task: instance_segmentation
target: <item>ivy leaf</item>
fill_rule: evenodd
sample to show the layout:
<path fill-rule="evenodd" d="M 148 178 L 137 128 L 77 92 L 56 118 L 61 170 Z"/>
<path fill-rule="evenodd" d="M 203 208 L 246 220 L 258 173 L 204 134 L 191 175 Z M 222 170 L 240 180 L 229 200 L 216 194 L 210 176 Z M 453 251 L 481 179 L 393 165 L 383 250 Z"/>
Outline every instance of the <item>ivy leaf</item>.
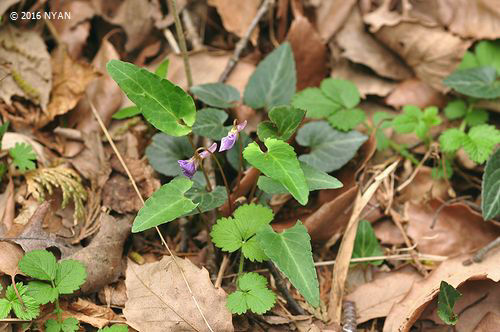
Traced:
<path fill-rule="evenodd" d="M 361 145 L 367 140 L 367 137 L 356 131 L 351 131 L 346 133 L 334 130 L 327 122 L 322 121 L 312 122 L 306 124 L 299 129 L 295 140 L 302 146 L 310 147 L 310 153 L 299 156 L 299 160 L 303 161 L 317 169 L 328 173 L 333 171 L 339 169 L 352 159 Z"/>
<path fill-rule="evenodd" d="M 12 309 L 17 317 L 24 320 L 31 320 L 35 318 L 39 315 L 40 311 L 40 306 L 38 302 L 32 297 L 28 295 L 28 287 L 20 282 L 16 284 L 16 288 L 23 302 L 22 304 L 17 296 L 17 295 L 13 285 L 9 285 L 6 290 L 5 299 L 9 302 Z"/>
<path fill-rule="evenodd" d="M 275 302 L 276 298 L 274 293 L 267 288 L 267 282 L 266 278 L 254 272 L 242 274 L 237 280 L 238 290 L 229 295 L 227 301 L 227 308 L 234 314 L 243 314 L 249 310 L 256 314 L 262 314 L 271 309 Z"/>
<path fill-rule="evenodd" d="M 210 138 L 214 140 L 219 140 L 227 135 L 228 129 L 224 127 L 224 123 L 228 117 L 227 113 L 221 110 L 216 109 L 212 108 L 206 108 L 197 112 L 197 118 L 192 128 L 194 133 L 198 135 Z"/>
<path fill-rule="evenodd" d="M 146 149 L 145 153 L 151 166 L 158 172 L 167 176 L 176 176 L 183 173 L 178 163 L 178 160 L 190 158 L 195 153 L 187 137 L 174 137 L 162 133 L 158 133 L 153 136 L 151 144 Z"/>
<path fill-rule="evenodd" d="M 112 326 L 103 328 L 98 330 L 98 332 L 128 332 L 128 326 L 123 324 L 115 324 Z"/>
<path fill-rule="evenodd" d="M 286 141 L 291 137 L 301 123 L 305 115 L 305 112 L 292 106 L 279 106 L 273 108 L 269 113 L 269 117 L 271 121 L 264 121 L 259 124 L 257 132 L 259 139 L 263 141 L 267 138 L 274 138 Z"/>
<path fill-rule="evenodd" d="M 136 106 L 132 106 L 121 109 L 113 114 L 112 118 L 115 119 L 119 120 L 133 117 L 137 115 L 141 114 L 141 110 Z"/>
<path fill-rule="evenodd" d="M 249 106 L 255 109 L 264 108 L 268 110 L 275 106 L 282 105 L 288 105 L 295 93 L 296 85 L 296 75 L 295 62 L 290 44 L 288 42 L 283 44 L 268 55 L 264 60 L 260 62 L 256 69 L 250 78 L 244 92 L 244 103 Z"/>
<path fill-rule="evenodd" d="M 492 67 L 478 67 L 469 69 L 459 70 L 454 72 L 443 80 L 444 84 L 462 94 L 472 97 L 486 99 L 492 99 L 500 97 L 500 82 L 496 80 L 497 76 L 496 68 Z"/>
<path fill-rule="evenodd" d="M 444 281 L 441 281 L 440 287 L 440 291 L 438 297 L 438 315 L 443 322 L 449 325 L 455 325 L 458 320 L 458 316 L 452 311 L 456 302 L 462 295 L 462 294 L 455 289 L 455 288 Z"/>
<path fill-rule="evenodd" d="M 58 263 L 56 276 L 55 281 L 55 285 L 57 289 L 60 294 L 71 294 L 81 286 L 85 281 L 87 277 L 87 273 L 84 265 L 80 262 L 76 260 L 64 260 Z"/>
<path fill-rule="evenodd" d="M 445 130 L 440 136 L 439 140 L 442 151 L 446 153 L 453 153 L 463 146 L 463 145 L 467 140 L 467 136 L 464 132 L 457 128 L 453 128 Z"/>
<path fill-rule="evenodd" d="M 190 89 L 193 94 L 204 103 L 210 106 L 220 108 L 230 108 L 234 106 L 236 102 L 240 101 L 240 94 L 238 90 L 232 86 L 222 83 L 208 83 L 194 86 Z"/>
<path fill-rule="evenodd" d="M 262 152 L 259 146 L 255 142 L 246 147 L 243 153 L 244 158 L 251 164 L 267 176 L 277 181 L 283 185 L 300 204 L 307 205 L 309 190 L 307 186 L 303 171 L 301 169 L 294 150 L 292 146 L 280 140 L 269 138 L 264 142 L 267 148 L 267 152 Z"/>
<path fill-rule="evenodd" d="M 22 259 L 18 262 L 19 267 L 23 273 L 33 278 L 41 280 L 52 281 L 56 278 L 57 263 L 54 255 L 46 250 L 34 250 L 25 254 Z"/>
<path fill-rule="evenodd" d="M 107 69 L 110 75 L 125 93 L 131 101 L 137 105 L 146 119 L 154 126 L 161 131 L 172 136 L 181 136 L 186 135 L 191 132 L 191 127 L 195 121 L 196 115 L 195 105 L 193 99 L 183 90 L 169 81 L 161 78 L 155 74 L 131 64 L 117 60 L 110 60 L 107 65 Z"/>
<path fill-rule="evenodd" d="M 343 109 L 335 112 L 327 118 L 331 126 L 342 131 L 348 131 L 355 128 L 355 127 L 364 122 L 366 117 L 365 112 L 361 109 L 358 108 L 354 109 Z"/>
<path fill-rule="evenodd" d="M 191 199 L 193 203 L 199 205 L 194 210 L 187 214 L 188 215 L 198 214 L 200 211 L 204 212 L 212 210 L 221 206 L 226 202 L 227 198 L 227 193 L 225 187 L 221 186 L 216 186 L 212 191 L 208 192 L 206 188 L 206 181 L 201 172 L 197 172 L 193 178 L 194 182 L 193 186 L 186 192 L 185 196 L 190 199 Z"/>
<path fill-rule="evenodd" d="M 479 164 L 484 163 L 489 157 L 492 153 L 494 148 L 495 148 L 496 144 L 500 143 L 500 131 L 492 125 L 480 125 L 471 128 L 468 132 L 467 137 L 463 145 L 464 150 L 468 155 L 470 159 Z"/>
<path fill-rule="evenodd" d="M 487 163 L 485 169 L 482 182 L 482 192 L 481 207 L 484 220 L 488 220 L 494 218 L 500 214 L 500 149 L 498 149 L 491 157 Z"/>
<path fill-rule="evenodd" d="M 198 205 L 194 204 L 191 199 L 185 197 L 185 193 L 192 187 L 193 182 L 184 177 L 178 177 L 164 185 L 151 196 L 145 203 L 138 213 L 134 221 L 132 228 L 132 233 L 140 232 L 173 220 L 190 212 Z"/>
<path fill-rule="evenodd" d="M 447 118 L 451 120 L 462 118 L 467 114 L 467 106 L 465 102 L 465 101 L 458 99 L 452 101 L 448 103 L 444 109 L 444 113 Z"/>
<path fill-rule="evenodd" d="M 382 256 L 383 253 L 374 231 L 369 221 L 360 221 L 358 227 L 355 239 L 353 251 L 352 258 L 361 258 L 377 256 Z M 383 260 L 377 260 L 364 263 L 367 264 L 378 265 L 382 264 Z"/>
<path fill-rule="evenodd" d="M 322 81 L 320 87 L 323 93 L 334 101 L 338 104 L 342 105 L 346 108 L 351 109 L 358 105 L 360 101 L 360 96 L 359 91 L 355 84 L 350 81 L 342 79 L 329 78 Z"/>
<path fill-rule="evenodd" d="M 28 283 L 28 291 L 29 295 L 33 297 L 37 302 L 41 304 L 46 304 L 55 301 L 59 294 L 56 288 L 54 288 L 48 283 L 40 281 L 32 281 Z"/>
<path fill-rule="evenodd" d="M 465 118 L 466 124 L 471 127 L 484 124 L 488 122 L 489 117 L 489 113 L 486 110 L 482 109 L 474 109 L 467 113 L 467 114 Z"/>
<path fill-rule="evenodd" d="M 313 307 L 318 307 L 320 303 L 319 290 L 319 285 L 312 255 L 312 250 L 310 242 L 310 237 L 305 226 L 299 220 L 293 227 L 288 229 L 281 233 L 274 232 L 271 226 L 267 226 L 258 231 L 256 236 L 259 243 L 265 253 L 288 278 L 292 284 Z"/>
<path fill-rule="evenodd" d="M 30 145 L 26 143 L 16 143 L 15 146 L 9 149 L 9 154 L 13 160 L 14 165 L 22 172 L 35 169 L 36 167 L 34 162 L 37 158 L 35 153 Z"/>
<path fill-rule="evenodd" d="M 231 149 L 226 152 L 226 156 L 227 160 L 233 169 L 238 171 L 240 166 L 240 150 L 239 146 L 240 142 L 236 141 L 235 146 Z M 239 133 L 238 140 L 242 140 L 242 149 L 244 150 L 249 144 L 254 141 L 243 131 Z M 250 164 L 242 157 L 243 166 L 243 170 L 244 170 L 250 167 Z"/>
<path fill-rule="evenodd" d="M 295 107 L 306 111 L 306 117 L 311 118 L 318 119 L 327 117 L 335 111 L 341 108 L 341 105 L 337 103 L 323 93 L 321 89 L 317 88 L 307 88 L 297 93 L 294 97 L 291 104 Z"/>

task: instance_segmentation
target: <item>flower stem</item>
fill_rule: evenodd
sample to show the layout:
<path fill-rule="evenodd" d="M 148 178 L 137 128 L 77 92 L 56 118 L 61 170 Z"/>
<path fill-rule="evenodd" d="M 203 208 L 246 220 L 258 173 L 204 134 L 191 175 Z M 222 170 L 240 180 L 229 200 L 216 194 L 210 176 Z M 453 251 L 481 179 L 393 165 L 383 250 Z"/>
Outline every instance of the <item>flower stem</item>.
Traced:
<path fill-rule="evenodd" d="M 242 157 L 243 149 L 243 145 L 241 136 L 240 134 L 238 138 L 239 152 L 239 167 L 237 179 L 237 190 L 239 190 L 240 184 L 241 179 L 243 171 L 243 155 Z"/>
<path fill-rule="evenodd" d="M 219 170 L 223 179 L 224 184 L 226 188 L 228 199 L 228 203 L 230 214 L 233 212 L 231 198 L 231 193 L 229 185 L 227 179 L 220 163 L 216 157 L 215 154 L 211 154 L 211 155 L 214 159 L 215 160 Z"/>
<path fill-rule="evenodd" d="M 204 165 L 203 160 L 201 163 L 201 168 L 205 178 L 206 182 L 206 188 L 208 192 L 210 192 L 212 191 L 212 187 L 207 173 L 205 168 Z M 197 153 L 196 151 L 197 149 L 195 144 L 194 143 L 193 138 L 191 134 L 189 134 L 188 137 L 188 139 L 194 151 Z"/>
<path fill-rule="evenodd" d="M 171 11 L 174 18 L 176 29 L 177 37 L 179 40 L 179 44 L 182 54 L 184 65 L 184 67 L 186 74 L 188 89 L 193 85 L 193 81 L 187 51 L 186 41 L 183 29 L 179 16 L 177 9 L 177 5 L 176 0 L 168 0 L 168 6 L 170 11 Z"/>

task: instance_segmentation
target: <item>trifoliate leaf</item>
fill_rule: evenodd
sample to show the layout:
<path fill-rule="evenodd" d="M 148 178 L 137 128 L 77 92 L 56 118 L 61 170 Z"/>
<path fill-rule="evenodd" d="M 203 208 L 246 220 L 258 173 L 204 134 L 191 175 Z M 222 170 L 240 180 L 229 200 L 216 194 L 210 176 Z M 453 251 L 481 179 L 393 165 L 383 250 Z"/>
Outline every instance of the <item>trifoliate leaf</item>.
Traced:
<path fill-rule="evenodd" d="M 55 281 L 55 285 L 60 294 L 71 294 L 78 289 L 86 281 L 87 273 L 85 267 L 82 263 L 76 260 L 64 260 L 58 263 L 56 277 Z"/>
<path fill-rule="evenodd" d="M 9 154 L 13 160 L 14 165 L 22 172 L 35 169 L 36 167 L 34 161 L 36 161 L 37 157 L 30 144 L 24 143 L 16 143 L 15 146 L 9 149 Z"/>
<path fill-rule="evenodd" d="M 338 169 L 345 165 L 348 161 L 352 159 L 361 145 L 367 140 L 367 137 L 356 131 L 352 131 L 346 133 L 334 130 L 327 122 L 322 121 L 312 122 L 306 124 L 299 129 L 295 140 L 302 146 L 310 147 L 310 153 L 299 156 L 299 160 L 303 161 L 315 168 L 328 173 Z"/>
<path fill-rule="evenodd" d="M 488 161 L 486 165 L 483 177 L 482 184 L 482 193 L 481 206 L 483 217 L 486 220 L 494 218 L 500 214 L 500 149 L 498 149 L 491 157 Z"/>
<path fill-rule="evenodd" d="M 194 154 L 194 150 L 189 142 L 187 137 L 174 137 L 162 133 L 158 133 L 153 136 L 151 144 L 146 149 L 145 153 L 151 166 L 158 172 L 167 176 L 176 176 L 182 173 L 182 171 L 177 161 L 190 158 Z"/>
<path fill-rule="evenodd" d="M 199 205 L 187 215 L 197 214 L 200 212 L 204 212 L 212 210 L 221 206 L 226 202 L 227 198 L 227 193 L 225 187 L 221 186 L 217 186 L 211 190 L 213 191 L 208 192 L 206 188 L 206 181 L 204 177 L 201 172 L 197 172 L 193 178 L 194 185 L 186 192 L 185 196 L 193 201 L 193 203 Z"/>
<path fill-rule="evenodd" d="M 204 103 L 210 106 L 220 108 L 230 108 L 234 106 L 236 102 L 240 101 L 240 94 L 238 90 L 232 86 L 227 84 L 221 83 L 208 83 L 194 86 L 190 89 L 193 94 Z"/>
<path fill-rule="evenodd" d="M 458 316 L 452 311 L 456 302 L 462 295 L 462 294 L 455 289 L 455 288 L 444 281 L 441 281 L 440 287 L 440 291 L 438 297 L 438 315 L 443 322 L 449 325 L 455 325 L 458 320 Z"/>
<path fill-rule="evenodd" d="M 308 201 L 309 191 L 302 169 L 301 169 L 294 150 L 288 143 L 272 138 L 267 138 L 264 143 L 267 148 L 266 152 L 261 151 L 260 147 L 256 143 L 252 143 L 244 150 L 243 155 L 248 162 L 258 169 L 265 175 L 281 183 L 300 204 L 306 205 Z"/>
<path fill-rule="evenodd" d="M 240 144 L 237 140 L 234 147 L 226 152 L 226 157 L 228 161 L 232 168 L 238 171 L 240 166 Z M 242 144 L 242 151 L 250 144 L 254 141 L 243 131 L 239 133 L 238 140 L 241 140 Z M 245 159 L 241 157 L 241 161 L 243 162 L 243 171 L 251 166 Z"/>
<path fill-rule="evenodd" d="M 342 79 L 329 78 L 322 81 L 320 87 L 323 93 L 334 101 L 338 104 L 342 105 L 346 108 L 351 109 L 358 105 L 360 101 L 360 96 L 359 91 L 355 84 L 350 81 Z"/>
<path fill-rule="evenodd" d="M 167 76 L 169 65 L 169 59 L 167 58 L 165 58 L 156 68 L 154 72 L 155 74 L 161 78 L 166 78 Z"/>
<path fill-rule="evenodd" d="M 417 107 L 412 105 L 408 105 L 403 108 L 403 113 L 396 116 L 392 123 L 395 130 L 399 133 L 410 133 L 415 131 L 417 127 L 422 116 L 422 111 Z"/>
<path fill-rule="evenodd" d="M 28 285 L 28 291 L 29 295 L 33 297 L 37 302 L 41 304 L 46 304 L 55 301 L 59 294 L 56 288 L 53 288 L 51 284 L 45 282 L 39 281 L 31 281 Z"/>
<path fill-rule="evenodd" d="M 491 66 L 495 68 L 498 74 L 500 71 L 500 41 L 498 40 L 493 41 L 485 40 L 478 43 L 475 48 L 475 53 L 477 60 L 479 66 Z"/>
<path fill-rule="evenodd" d="M 196 109 L 193 99 L 183 90 L 169 81 L 161 78 L 155 74 L 131 64 L 117 60 L 111 60 L 107 65 L 107 69 L 110 75 L 125 93 L 131 101 L 135 103 L 140 109 L 145 118 L 154 126 L 161 131 L 172 136 L 181 136 L 186 135 L 191 132 L 191 127 L 195 121 L 196 115 Z"/>
<path fill-rule="evenodd" d="M 346 109 L 338 110 L 328 117 L 328 120 L 331 126 L 342 131 L 348 131 L 355 128 L 355 127 L 364 122 L 366 117 L 364 111 L 358 108 L 354 109 Z"/>
<path fill-rule="evenodd" d="M 128 326 L 123 324 L 116 324 L 114 325 L 109 327 L 105 327 L 101 329 L 98 330 L 98 332 L 128 332 Z"/>
<path fill-rule="evenodd" d="M 134 221 L 132 228 L 132 233 L 140 232 L 173 220 L 190 212 L 196 208 L 197 204 L 194 204 L 191 199 L 186 198 L 185 193 L 192 187 L 193 182 L 184 177 L 177 177 L 167 184 L 164 185 L 151 196 L 145 203 L 138 213 Z"/>
<path fill-rule="evenodd" d="M 41 280 L 52 281 L 56 279 L 57 264 L 55 256 L 51 253 L 45 250 L 35 250 L 25 254 L 22 259 L 18 262 L 19 267 L 23 273 L 33 278 Z"/>
<path fill-rule="evenodd" d="M 227 305 L 228 309 L 234 314 L 243 314 L 249 310 L 256 314 L 262 314 L 271 309 L 275 303 L 276 297 L 274 293 L 267 288 L 267 282 L 266 278 L 254 272 L 242 274 L 238 279 L 238 290 L 228 296 Z"/>
<path fill-rule="evenodd" d="M 464 132 L 459 129 L 455 128 L 445 130 L 440 136 L 439 139 L 441 150 L 446 153 L 453 153 L 463 146 L 463 145 L 467 140 L 467 136 Z"/>
<path fill-rule="evenodd" d="M 466 124 L 471 127 L 474 126 L 481 125 L 487 123 L 489 118 L 489 114 L 486 110 L 482 109 L 474 109 L 467 113 L 467 114 L 465 118 Z"/>
<path fill-rule="evenodd" d="M 4 298 L 1 298 L 0 301 L 0 319 L 5 319 L 9 314 L 12 308 L 10 301 Z"/>
<path fill-rule="evenodd" d="M 306 111 L 306 117 L 318 119 L 327 117 L 335 111 L 341 108 L 342 106 L 334 101 L 323 93 L 320 88 L 307 88 L 297 93 L 294 97 L 291 104 L 295 107 Z"/>
<path fill-rule="evenodd" d="M 133 117 L 137 115 L 141 114 L 141 110 L 136 106 L 132 106 L 121 109 L 113 114 L 112 118 L 115 119 L 119 120 Z"/>
<path fill-rule="evenodd" d="M 369 221 L 360 221 L 358 227 L 356 235 L 353 249 L 352 258 L 361 258 L 377 256 L 382 256 L 383 254 L 381 247 L 378 241 L 374 231 Z M 378 265 L 382 264 L 383 260 L 378 260 L 376 261 L 371 261 L 364 264 Z"/>
<path fill-rule="evenodd" d="M 452 101 L 448 103 L 444 109 L 444 113 L 447 118 L 451 120 L 462 118 L 466 115 L 467 111 L 467 106 L 465 102 L 465 101 L 458 99 Z"/>
<path fill-rule="evenodd" d="M 256 69 L 250 78 L 244 92 L 244 103 L 249 106 L 255 109 L 264 108 L 268 110 L 275 106 L 290 104 L 291 99 L 295 93 L 296 85 L 296 73 L 294 57 L 289 43 L 284 43 L 268 55 L 264 60 L 260 62 Z"/>
<path fill-rule="evenodd" d="M 434 106 L 430 106 L 430 107 L 425 108 L 423 113 L 422 120 L 427 126 L 428 128 L 439 125 L 442 121 L 440 117 L 438 116 L 439 110 L 438 108 Z"/>
<path fill-rule="evenodd" d="M 500 143 L 500 131 L 491 125 L 480 125 L 471 128 L 468 133 L 465 141 L 463 145 L 464 150 L 468 155 L 470 159 L 479 164 L 484 163 L 489 157 L 491 155 L 496 144 Z"/>
<path fill-rule="evenodd" d="M 228 116 L 226 112 L 217 109 L 211 108 L 206 108 L 197 112 L 197 118 L 192 128 L 194 133 L 198 135 L 210 138 L 214 140 L 219 140 L 223 137 L 227 135 L 228 129 L 222 124 L 227 120 Z"/>
<path fill-rule="evenodd" d="M 61 327 L 61 331 L 64 332 L 75 332 L 79 330 L 79 322 L 76 318 L 72 317 L 69 317 L 64 320 Z"/>
<path fill-rule="evenodd" d="M 16 287 L 19 294 L 21 298 L 23 303 L 21 303 L 16 293 L 13 285 L 9 285 L 6 290 L 5 299 L 10 302 L 11 307 L 17 317 L 24 320 L 31 320 L 35 318 L 39 315 L 40 311 L 40 306 L 38 302 L 32 297 L 28 295 L 28 287 L 20 283 L 16 283 Z"/>
<path fill-rule="evenodd" d="M 497 73 L 495 67 L 479 67 L 462 70 L 459 70 L 454 72 L 443 80 L 444 84 L 460 93 L 471 97 L 487 99 L 492 99 L 500 97 L 500 81 L 496 81 Z"/>
<path fill-rule="evenodd" d="M 259 139 L 262 141 L 267 138 L 274 138 L 286 141 L 291 137 L 301 123 L 305 115 L 305 112 L 292 106 L 279 106 L 273 108 L 269 113 L 269 117 L 271 121 L 264 121 L 259 124 L 257 132 Z"/>

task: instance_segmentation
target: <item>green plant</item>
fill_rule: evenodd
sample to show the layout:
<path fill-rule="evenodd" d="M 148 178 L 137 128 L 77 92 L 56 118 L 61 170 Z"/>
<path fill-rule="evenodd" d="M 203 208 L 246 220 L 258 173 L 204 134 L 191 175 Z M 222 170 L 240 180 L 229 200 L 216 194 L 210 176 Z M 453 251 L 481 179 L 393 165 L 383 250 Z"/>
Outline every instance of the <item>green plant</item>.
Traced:
<path fill-rule="evenodd" d="M 129 330 L 127 325 L 119 324 L 115 324 L 109 327 L 105 327 L 101 329 L 98 330 L 98 332 L 128 332 Z"/>
<path fill-rule="evenodd" d="M 456 301 L 463 295 L 455 289 L 455 288 L 444 281 L 441 281 L 440 287 L 440 291 L 438 297 L 438 315 L 443 322 L 449 325 L 455 325 L 458 320 L 457 315 L 453 311 L 454 306 Z"/>
<path fill-rule="evenodd" d="M 30 145 L 26 143 L 16 143 L 15 146 L 9 149 L 9 155 L 11 156 L 13 163 L 21 172 L 25 172 L 29 170 L 32 170 L 36 168 L 35 162 L 37 158 L 35 153 Z"/>

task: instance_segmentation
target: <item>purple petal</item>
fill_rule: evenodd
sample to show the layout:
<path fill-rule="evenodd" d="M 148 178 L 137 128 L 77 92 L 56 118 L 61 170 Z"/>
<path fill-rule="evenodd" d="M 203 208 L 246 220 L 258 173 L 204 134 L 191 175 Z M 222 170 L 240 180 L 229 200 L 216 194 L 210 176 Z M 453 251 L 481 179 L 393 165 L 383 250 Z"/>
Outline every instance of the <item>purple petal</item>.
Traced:
<path fill-rule="evenodd" d="M 196 171 L 196 166 L 193 158 L 188 160 L 178 160 L 178 163 L 182 170 L 183 174 L 187 177 L 191 179 L 194 175 Z"/>
<path fill-rule="evenodd" d="M 231 149 L 234 145 L 236 141 L 238 135 L 234 132 L 229 132 L 229 133 L 226 137 L 222 138 L 220 147 L 219 152 L 225 151 Z"/>
<path fill-rule="evenodd" d="M 238 133 L 242 131 L 246 126 L 247 124 L 247 120 L 245 120 L 245 121 L 241 123 L 236 126 L 236 129 Z"/>
<path fill-rule="evenodd" d="M 207 150 L 202 151 L 199 155 L 202 159 L 204 159 L 217 150 L 217 143 L 213 143 Z"/>

